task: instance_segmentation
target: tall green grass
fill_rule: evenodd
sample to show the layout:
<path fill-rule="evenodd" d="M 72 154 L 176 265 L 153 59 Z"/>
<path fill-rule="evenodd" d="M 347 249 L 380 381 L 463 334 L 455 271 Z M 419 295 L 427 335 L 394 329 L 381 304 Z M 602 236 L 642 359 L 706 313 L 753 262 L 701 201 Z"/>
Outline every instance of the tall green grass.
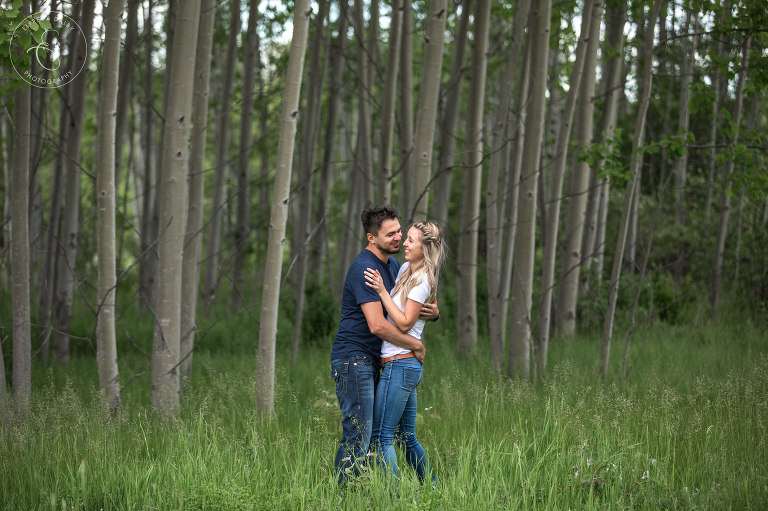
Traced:
<path fill-rule="evenodd" d="M 120 358 L 122 382 L 146 370 L 125 388 L 123 415 L 108 421 L 100 416 L 95 361 L 88 355 L 76 355 L 68 368 L 39 368 L 34 376 L 34 397 L 28 422 L 7 422 L 0 430 L 0 508 L 12 510 L 43 509 L 441 509 L 767 509 L 768 501 L 768 342 L 762 330 L 748 321 L 703 327 L 657 325 L 637 331 L 632 339 L 634 366 L 627 381 L 621 381 L 620 368 L 624 340 L 618 333 L 613 346 L 611 376 L 605 385 L 597 377 L 598 338 L 586 337 L 551 343 L 549 372 L 539 385 L 494 377 L 483 342 L 475 359 L 457 359 L 447 320 L 430 326 L 424 380 L 419 389 L 418 437 L 426 449 L 438 482 L 434 489 L 420 486 L 412 470 L 404 468 L 398 482 L 374 469 L 343 490 L 336 487 L 332 464 L 340 432 L 338 407 L 330 378 L 329 345 L 305 347 L 296 368 L 287 367 L 288 347 L 281 344 L 277 367 L 275 419 L 264 420 L 255 413 L 255 351 L 217 353 L 213 344 L 195 355 L 192 379 L 184 391 L 182 411 L 178 419 L 162 420 L 149 412 L 149 373 L 147 360 L 127 353 Z M 248 332 L 236 331 L 231 336 L 248 336 Z"/>

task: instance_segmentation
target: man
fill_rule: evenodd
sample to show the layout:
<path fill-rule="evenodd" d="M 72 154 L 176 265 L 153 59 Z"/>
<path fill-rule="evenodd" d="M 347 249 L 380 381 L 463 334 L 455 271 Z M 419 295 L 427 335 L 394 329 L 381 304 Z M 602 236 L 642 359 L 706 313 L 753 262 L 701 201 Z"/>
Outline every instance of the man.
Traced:
<path fill-rule="evenodd" d="M 331 358 L 331 373 L 336 385 L 336 392 L 342 414 L 343 431 L 335 461 L 339 484 L 343 483 L 356 472 L 355 465 L 366 458 L 371 436 L 375 390 L 380 364 L 380 352 L 382 339 L 405 349 L 412 350 L 419 361 L 423 363 L 426 350 L 420 340 L 399 331 L 397 327 L 385 319 L 384 310 L 376 292 L 365 284 L 364 271 L 368 268 L 378 269 L 389 292 L 394 285 L 401 264 L 391 255 L 399 252 L 402 233 L 396 210 L 389 205 L 377 205 L 362 211 L 361 218 L 368 244 L 352 263 L 347 273 L 343 291 L 340 324 L 332 349 Z M 422 320 L 433 321 L 439 317 L 439 311 L 436 304 L 424 304 L 420 316 Z"/>

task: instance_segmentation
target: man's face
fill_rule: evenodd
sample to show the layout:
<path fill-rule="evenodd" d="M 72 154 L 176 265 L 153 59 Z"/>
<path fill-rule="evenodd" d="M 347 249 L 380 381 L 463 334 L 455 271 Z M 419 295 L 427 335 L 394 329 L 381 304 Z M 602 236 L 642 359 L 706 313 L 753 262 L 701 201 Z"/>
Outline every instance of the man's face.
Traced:
<path fill-rule="evenodd" d="M 375 236 L 371 235 L 373 244 L 381 251 L 388 254 L 395 254 L 399 252 L 400 245 L 400 241 L 402 237 L 401 225 L 397 219 L 387 219 L 382 222 L 381 227 Z"/>

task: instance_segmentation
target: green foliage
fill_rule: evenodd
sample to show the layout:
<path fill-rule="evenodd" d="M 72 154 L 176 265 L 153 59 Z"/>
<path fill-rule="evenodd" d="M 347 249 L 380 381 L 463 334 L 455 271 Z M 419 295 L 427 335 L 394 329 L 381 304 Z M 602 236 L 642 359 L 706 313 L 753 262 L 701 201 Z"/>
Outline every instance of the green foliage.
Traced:
<path fill-rule="evenodd" d="M 302 324 L 302 343 L 318 345 L 329 346 L 337 328 L 339 319 L 338 300 L 332 296 L 327 285 L 310 282 L 307 286 L 305 307 Z"/>
<path fill-rule="evenodd" d="M 29 69 L 32 55 L 29 49 L 34 47 L 33 42 L 39 45 L 45 45 L 44 37 L 46 31 L 51 29 L 50 21 L 46 19 L 41 19 L 41 13 L 38 12 L 25 17 L 21 10 L 23 4 L 22 0 L 14 0 L 10 6 L 0 6 L 0 66 L 10 70 L 15 63 L 17 69 Z M 0 80 L 0 93 L 7 94 L 17 87 L 26 85 L 17 74 L 8 72 L 6 76 L 11 77 L 11 80 Z"/>
<path fill-rule="evenodd" d="M 617 179 L 621 182 L 625 181 L 630 177 L 629 168 L 619 150 L 618 147 L 621 143 L 623 132 L 620 128 L 614 131 L 613 137 L 609 138 L 604 132 L 599 142 L 593 142 L 583 147 L 574 139 L 571 143 L 573 152 L 576 154 L 580 162 L 586 162 L 590 167 L 594 168 L 600 165 L 599 172 L 599 178 L 604 179 L 608 178 Z"/>

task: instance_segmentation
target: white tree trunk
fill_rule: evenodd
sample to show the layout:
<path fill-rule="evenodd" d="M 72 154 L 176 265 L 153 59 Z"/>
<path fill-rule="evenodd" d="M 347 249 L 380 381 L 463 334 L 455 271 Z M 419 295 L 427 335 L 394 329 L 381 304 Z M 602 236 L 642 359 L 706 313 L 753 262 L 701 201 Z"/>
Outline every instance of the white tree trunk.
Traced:
<path fill-rule="evenodd" d="M 422 221 L 426 219 L 429 205 L 429 189 L 436 117 L 442 71 L 443 53 L 443 37 L 447 17 L 446 0 L 431 0 L 429 5 L 424 53 L 424 67 L 420 87 L 414 146 L 413 185 L 411 189 L 413 196 L 413 209 L 403 213 L 407 223 Z"/>
<path fill-rule="evenodd" d="M 459 116 L 465 71 L 464 67 L 467 36 L 472 4 L 473 0 L 466 0 L 461 3 L 462 14 L 452 43 L 454 51 L 449 81 L 446 86 L 446 97 L 440 126 L 438 159 L 434 180 L 434 203 L 430 210 L 430 217 L 441 226 L 448 226 L 448 208 L 450 201 L 456 141 L 458 136 Z"/>
<path fill-rule="evenodd" d="M 219 284 L 219 260 L 221 249 L 224 211 L 227 206 L 227 184 L 230 166 L 228 153 L 229 143 L 230 114 L 235 77 L 234 73 L 237 48 L 237 36 L 240 31 L 240 0 L 231 0 L 231 6 L 228 41 L 221 102 L 221 107 L 217 113 L 218 117 L 216 124 L 216 150 L 214 183 L 212 191 L 213 197 L 206 244 L 206 260 L 204 276 L 203 297 L 206 311 L 210 310 L 211 304 Z"/>
<path fill-rule="evenodd" d="M 80 175 L 82 127 L 85 107 L 90 49 L 94 10 L 94 0 L 86 0 L 82 8 L 81 27 L 85 36 L 86 48 L 77 47 L 76 54 L 78 59 L 75 68 L 79 68 L 79 62 L 84 59 L 84 67 L 72 84 L 72 102 L 70 123 L 66 146 L 67 159 L 66 164 L 67 171 L 65 208 L 59 232 L 59 242 L 64 247 L 58 261 L 55 307 L 55 332 L 53 337 L 54 357 L 57 362 L 69 363 L 69 336 L 73 290 L 75 283 L 75 273 L 79 228 Z"/>
<path fill-rule="evenodd" d="M 586 74 L 592 73 L 594 84 L 594 73 L 595 55 L 598 46 L 596 41 L 592 44 L 592 37 L 599 33 L 602 7 L 601 3 L 588 0 L 583 9 L 581 32 L 576 50 L 576 55 L 571 74 L 568 91 L 555 146 L 555 152 L 550 175 L 550 202 L 545 236 L 543 257 L 540 306 L 537 321 L 537 343 L 539 372 L 542 377 L 546 369 L 547 354 L 551 320 L 551 310 L 553 294 L 557 243 L 560 219 L 560 211 L 563 179 L 567 160 L 571 128 L 576 106 L 577 94 L 581 96 L 581 103 L 590 102 L 590 96 L 586 95 L 581 87 L 582 80 Z M 593 67 L 587 69 L 587 64 Z"/>
<path fill-rule="evenodd" d="M 189 157 L 188 139 L 189 135 L 198 31 L 201 11 L 200 0 L 186 0 L 179 5 L 172 54 L 172 61 L 169 76 L 169 86 L 173 93 L 168 98 L 163 149 L 160 224 L 158 243 L 158 275 L 157 300 L 152 357 L 152 407 L 161 414 L 173 416 L 177 415 L 179 404 L 179 370 L 183 244 L 186 227 L 187 193 L 187 176 Z"/>
<path fill-rule="evenodd" d="M 719 226 L 713 262 L 713 269 L 710 302 L 712 318 L 717 321 L 717 307 L 719 299 L 725 247 L 731 205 L 728 190 L 731 177 L 734 167 L 734 158 L 730 157 L 727 162 L 723 174 L 721 209 Z M 743 106 L 743 92 L 748 66 L 748 56 L 751 43 L 751 36 L 747 35 L 743 45 L 741 68 L 738 78 L 735 94 L 735 102 L 733 118 L 733 132 L 730 143 L 731 147 L 736 147 L 739 141 L 739 135 Z"/>
<path fill-rule="evenodd" d="M 607 379 L 607 375 L 610 353 L 610 349 L 621 270 L 630 217 L 633 195 L 639 192 L 637 179 L 642 161 L 639 149 L 643 144 L 645 139 L 646 117 L 650 102 L 652 79 L 652 57 L 655 22 L 658 16 L 663 0 L 654 0 L 645 29 L 642 51 L 644 56 L 640 87 L 642 94 L 639 99 L 637 116 L 634 128 L 632 157 L 630 163 L 629 176 L 625 192 L 615 250 L 608 296 L 608 304 L 604 318 L 600 364 L 600 373 L 603 379 Z"/>
<path fill-rule="evenodd" d="M 278 146 L 276 176 L 269 226 L 269 233 L 264 282 L 262 293 L 256 375 L 256 409 L 261 415 L 271 416 L 274 408 L 275 353 L 279 297 L 289 198 L 293 152 L 296 130 L 299 101 L 308 28 L 311 11 L 308 0 L 296 0 L 293 21 L 293 34 L 286 76 L 285 91 L 280 121 L 280 134 Z"/>
<path fill-rule="evenodd" d="M 115 414 L 119 410 L 121 401 L 115 331 L 116 273 L 115 191 L 116 165 L 115 141 L 121 31 L 121 17 L 125 0 L 111 0 L 104 11 L 105 37 L 101 68 L 102 72 L 98 126 L 98 146 L 99 154 L 97 172 L 96 192 L 98 208 L 98 235 L 97 336 L 97 359 L 102 411 L 107 415 Z"/>
<path fill-rule="evenodd" d="M 478 0 L 476 4 L 474 34 L 474 46 L 472 56 L 468 112 L 467 137 L 468 162 L 464 174 L 464 184 L 462 200 L 462 217 L 459 238 L 457 278 L 459 298 L 457 312 L 457 346 L 459 355 L 465 358 L 473 354 L 476 345 L 478 324 L 477 313 L 477 257 L 480 222 L 480 205 L 483 169 L 482 165 L 484 153 L 483 121 L 490 17 L 490 0 Z"/>
<path fill-rule="evenodd" d="M 208 128 L 208 107 L 212 45 L 216 7 L 216 0 L 202 0 L 201 5 L 201 13 L 199 25 L 195 63 L 191 134 L 189 164 L 187 220 L 184 242 L 182 266 L 182 283 L 180 331 L 181 335 L 180 346 L 181 377 L 185 380 L 190 379 L 193 353 L 195 344 L 198 291 L 200 279 L 200 257 L 202 245 L 202 237 L 204 205 L 204 176 L 206 144 Z"/>
<path fill-rule="evenodd" d="M 20 417 L 25 418 L 30 406 L 31 392 L 31 345 L 29 267 L 29 198 L 31 99 L 31 89 L 24 84 L 18 88 L 14 94 L 14 113 L 13 150 L 11 192 L 11 284 L 13 352 L 12 357 L 12 390 L 15 406 Z M 22 6 L 22 17 L 30 14 L 30 2 L 26 0 Z M 5 392 L 5 379 L 3 379 L 3 392 Z"/>
<path fill-rule="evenodd" d="M 562 335 L 570 337 L 574 335 L 576 327 L 576 308 L 579 286 L 580 269 L 582 264 L 581 246 L 586 218 L 586 209 L 589 190 L 590 167 L 586 161 L 579 161 L 572 176 L 571 183 L 571 194 L 568 211 L 566 216 L 565 243 L 561 259 L 562 269 L 558 293 L 557 328 Z M 579 93 L 582 99 L 579 104 L 576 131 L 580 148 L 592 143 L 595 81 L 596 73 L 595 68 L 603 8 L 602 1 L 596 1 L 591 11 L 591 20 L 584 66 L 584 74 Z"/>
<path fill-rule="evenodd" d="M 395 111 L 398 73 L 401 53 L 400 49 L 402 20 L 402 0 L 392 0 L 392 12 L 390 21 L 389 44 L 387 50 L 387 58 L 384 93 L 382 112 L 381 140 L 378 189 L 381 194 L 381 202 L 387 204 L 391 203 L 392 173 L 392 156 L 395 122 Z"/>
<path fill-rule="evenodd" d="M 412 182 L 413 178 L 414 146 L 413 134 L 414 130 L 413 109 L 413 3 L 405 1 L 403 5 L 403 21 L 401 46 L 400 73 L 400 148 L 401 154 L 399 183 L 400 187 L 399 203 L 401 216 L 412 210 L 413 198 Z"/>
<path fill-rule="evenodd" d="M 549 47 L 551 8 L 551 0 L 543 0 L 531 5 L 531 10 L 528 39 L 531 71 L 530 76 L 530 99 L 527 110 L 525 132 L 525 144 L 523 149 L 520 182 L 514 270 L 512 274 L 509 357 L 508 374 L 514 377 L 528 378 L 530 373 L 531 323 L 530 319 L 533 282 L 537 196 L 541 140 L 544 131 L 545 117 L 545 100 L 547 84 L 547 58 Z"/>

